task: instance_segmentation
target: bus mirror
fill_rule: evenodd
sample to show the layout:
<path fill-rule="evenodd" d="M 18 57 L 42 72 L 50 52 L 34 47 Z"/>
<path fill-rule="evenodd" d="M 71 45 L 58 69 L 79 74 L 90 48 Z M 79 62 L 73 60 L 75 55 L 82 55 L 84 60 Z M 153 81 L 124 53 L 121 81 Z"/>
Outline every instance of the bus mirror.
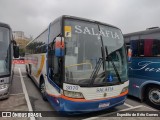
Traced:
<path fill-rule="evenodd" d="M 131 62 L 132 54 L 132 49 L 130 47 L 128 50 L 128 62 Z"/>
<path fill-rule="evenodd" d="M 17 46 L 13 46 L 14 58 L 19 58 L 19 47 Z"/>
<path fill-rule="evenodd" d="M 63 57 L 64 55 L 64 49 L 65 51 L 64 46 L 64 38 L 62 37 L 56 37 L 55 42 L 55 56 L 59 57 Z"/>

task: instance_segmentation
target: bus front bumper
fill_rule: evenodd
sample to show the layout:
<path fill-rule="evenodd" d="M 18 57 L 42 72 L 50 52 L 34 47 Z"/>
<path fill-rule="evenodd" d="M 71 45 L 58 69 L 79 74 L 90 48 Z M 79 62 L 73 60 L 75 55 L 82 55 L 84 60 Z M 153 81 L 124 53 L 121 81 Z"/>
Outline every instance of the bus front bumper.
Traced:
<path fill-rule="evenodd" d="M 70 114 L 74 115 L 75 114 L 79 114 L 91 112 L 103 110 L 118 106 L 124 104 L 126 97 L 126 95 L 123 96 L 115 98 L 112 98 L 104 100 L 91 101 L 83 102 L 72 101 L 61 98 L 53 98 L 52 96 L 48 96 L 49 99 L 48 99 L 51 103 L 54 108 L 61 113 Z"/>

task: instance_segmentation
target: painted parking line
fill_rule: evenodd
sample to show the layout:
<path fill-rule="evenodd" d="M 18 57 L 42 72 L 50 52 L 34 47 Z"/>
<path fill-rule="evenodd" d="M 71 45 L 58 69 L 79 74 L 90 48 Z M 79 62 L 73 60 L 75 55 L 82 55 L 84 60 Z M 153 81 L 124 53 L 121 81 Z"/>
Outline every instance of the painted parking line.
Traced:
<path fill-rule="evenodd" d="M 96 117 L 92 117 L 83 119 L 84 120 L 95 120 L 100 118 L 101 117 L 106 117 L 119 112 L 122 111 L 126 111 L 135 109 L 143 107 L 143 105 L 139 105 L 139 106 L 132 107 L 134 106 L 124 109 L 114 112 L 101 115 L 100 115 Z"/>
<path fill-rule="evenodd" d="M 130 108 L 123 109 L 115 112 L 114 112 L 101 115 L 100 115 L 96 117 L 92 117 L 83 119 L 84 120 L 92 120 L 99 119 L 101 117 L 105 117 L 118 112 L 122 111 L 126 111 L 134 109 L 143 107 L 143 105 L 135 106 L 130 105 L 126 103 L 123 104 L 128 107 Z"/>
<path fill-rule="evenodd" d="M 124 105 L 130 108 L 135 107 L 131 105 L 129 105 L 131 104 L 124 103 Z"/>
<path fill-rule="evenodd" d="M 89 117 L 91 118 L 81 119 L 84 120 L 94 120 L 100 118 L 98 117 Z"/>
<path fill-rule="evenodd" d="M 14 77 L 20 77 L 19 75 L 14 75 Z M 23 78 L 28 76 L 26 75 L 24 76 L 22 76 Z"/>
<path fill-rule="evenodd" d="M 153 111 L 158 111 L 156 109 L 146 106 L 143 106 Z"/>
<path fill-rule="evenodd" d="M 12 96 L 20 95 L 24 95 L 24 93 L 19 93 L 15 94 L 9 94 Z"/>
<path fill-rule="evenodd" d="M 30 100 L 29 99 L 28 93 L 26 87 L 22 76 L 21 69 L 19 67 L 19 72 L 22 86 L 23 92 L 24 93 L 27 104 L 29 111 L 33 111 Z M 36 120 L 35 117 L 30 117 L 30 120 Z"/>
<path fill-rule="evenodd" d="M 139 108 L 144 107 L 143 105 L 139 105 L 139 106 L 132 107 L 120 110 L 121 111 L 126 111 L 135 109 Z M 116 111 L 115 113 L 117 113 Z"/>

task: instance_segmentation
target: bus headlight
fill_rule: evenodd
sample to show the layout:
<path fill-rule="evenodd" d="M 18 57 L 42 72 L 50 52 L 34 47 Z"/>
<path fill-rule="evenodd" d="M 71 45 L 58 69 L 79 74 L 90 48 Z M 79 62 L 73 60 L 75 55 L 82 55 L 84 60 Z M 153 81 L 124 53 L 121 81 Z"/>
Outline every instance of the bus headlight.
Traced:
<path fill-rule="evenodd" d="M 128 86 L 126 87 L 124 87 L 121 92 L 121 93 L 125 93 L 124 92 L 128 91 Z"/>
<path fill-rule="evenodd" d="M 8 88 L 8 84 L 2 84 L 1 86 L 0 84 L 0 89 L 3 89 Z"/>
<path fill-rule="evenodd" d="M 83 93 L 78 92 L 68 91 L 64 90 L 64 95 L 68 97 L 75 98 L 83 98 L 85 97 L 81 94 Z"/>

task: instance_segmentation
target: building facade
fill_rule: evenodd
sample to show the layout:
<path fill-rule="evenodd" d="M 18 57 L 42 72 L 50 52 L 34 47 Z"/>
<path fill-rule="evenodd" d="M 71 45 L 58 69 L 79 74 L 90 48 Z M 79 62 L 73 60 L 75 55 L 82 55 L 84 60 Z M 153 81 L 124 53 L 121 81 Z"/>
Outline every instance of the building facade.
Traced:
<path fill-rule="evenodd" d="M 28 44 L 31 39 L 32 38 L 28 38 L 25 36 L 23 31 L 13 31 L 13 37 L 16 42 L 17 42 L 17 46 L 18 44 L 20 49 L 24 49 L 27 44 Z"/>

